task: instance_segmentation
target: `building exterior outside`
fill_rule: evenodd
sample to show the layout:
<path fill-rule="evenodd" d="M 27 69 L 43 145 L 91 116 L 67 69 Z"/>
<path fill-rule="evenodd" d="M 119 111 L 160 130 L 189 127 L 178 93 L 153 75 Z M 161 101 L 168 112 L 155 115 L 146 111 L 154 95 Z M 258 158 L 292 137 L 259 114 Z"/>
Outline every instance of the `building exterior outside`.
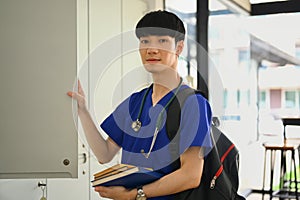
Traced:
<path fill-rule="evenodd" d="M 300 30 L 295 27 L 291 27 L 286 24 L 282 24 L 282 30 L 277 27 L 283 20 L 292 22 L 299 19 L 299 14 L 291 15 L 252 17 L 235 13 L 216 0 L 211 0 L 210 5 L 209 30 L 208 44 L 209 48 L 209 83 L 210 100 L 214 113 L 221 121 L 221 128 L 226 134 L 237 146 L 241 153 L 240 179 L 242 188 L 259 188 L 261 184 L 262 169 L 253 170 L 253 163 L 258 166 L 263 166 L 263 150 L 261 142 L 266 140 L 281 139 L 283 126 L 280 118 L 284 116 L 300 116 L 300 67 L 288 63 L 300 54 L 299 46 Z M 191 8 L 182 9 L 183 5 L 178 6 L 176 11 L 176 1 L 166 1 L 167 8 L 185 18 L 186 26 L 195 26 L 195 11 Z M 196 53 L 191 45 L 190 52 L 192 56 Z M 195 78 L 195 73 L 191 70 L 189 75 Z M 194 31 L 191 27 L 187 30 Z M 185 76 L 188 70 L 184 72 Z"/>

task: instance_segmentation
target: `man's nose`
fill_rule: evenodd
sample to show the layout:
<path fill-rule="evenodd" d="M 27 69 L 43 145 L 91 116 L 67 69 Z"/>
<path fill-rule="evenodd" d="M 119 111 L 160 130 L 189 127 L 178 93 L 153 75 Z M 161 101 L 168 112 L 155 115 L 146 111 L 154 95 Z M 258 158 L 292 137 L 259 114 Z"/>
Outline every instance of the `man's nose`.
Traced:
<path fill-rule="evenodd" d="M 147 53 L 149 54 L 156 53 L 154 54 L 158 53 L 159 49 L 157 47 L 153 46 L 147 48 Z"/>

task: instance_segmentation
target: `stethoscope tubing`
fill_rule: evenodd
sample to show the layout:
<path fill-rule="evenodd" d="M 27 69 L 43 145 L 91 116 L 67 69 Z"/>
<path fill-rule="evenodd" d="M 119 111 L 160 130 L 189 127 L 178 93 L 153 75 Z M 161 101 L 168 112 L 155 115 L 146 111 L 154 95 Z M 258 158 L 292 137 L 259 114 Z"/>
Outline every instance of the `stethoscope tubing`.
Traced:
<path fill-rule="evenodd" d="M 143 150 L 141 153 L 148 159 L 153 148 L 157 138 L 157 136 L 162 125 L 162 123 L 165 111 L 175 98 L 178 93 L 180 88 L 182 84 L 182 79 L 180 76 L 180 82 L 176 89 L 174 94 L 170 100 L 167 103 L 159 114 L 156 121 L 155 131 L 154 132 L 153 137 L 149 151 L 146 154 Z M 140 119 L 142 113 L 146 98 L 150 90 L 151 86 L 147 88 L 147 90 L 144 95 L 140 106 L 138 115 L 136 120 L 132 122 L 132 129 L 136 132 L 138 132 L 142 126 Z"/>

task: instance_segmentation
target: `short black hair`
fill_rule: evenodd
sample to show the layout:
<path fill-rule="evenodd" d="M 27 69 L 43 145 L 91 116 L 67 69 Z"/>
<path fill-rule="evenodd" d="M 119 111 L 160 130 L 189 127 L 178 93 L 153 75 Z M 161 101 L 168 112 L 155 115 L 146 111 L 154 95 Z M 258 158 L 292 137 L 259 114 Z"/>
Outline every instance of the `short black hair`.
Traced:
<path fill-rule="evenodd" d="M 159 11 L 153 11 L 148 13 L 143 17 L 142 17 L 138 23 L 137 23 L 135 32 L 138 39 L 139 38 L 144 36 L 155 35 L 161 36 L 163 35 L 167 35 L 174 38 L 176 42 L 181 41 L 179 40 L 184 40 L 185 36 L 185 29 L 184 25 L 182 21 L 178 16 L 171 12 L 158 10 Z"/>

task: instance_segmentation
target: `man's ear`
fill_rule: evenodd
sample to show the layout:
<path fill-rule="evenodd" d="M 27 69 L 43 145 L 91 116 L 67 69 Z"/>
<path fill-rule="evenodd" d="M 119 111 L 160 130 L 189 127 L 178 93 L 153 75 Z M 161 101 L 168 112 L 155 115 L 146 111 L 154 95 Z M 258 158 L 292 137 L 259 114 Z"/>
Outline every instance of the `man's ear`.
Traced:
<path fill-rule="evenodd" d="M 176 55 L 178 56 L 182 53 L 184 46 L 184 42 L 185 41 L 181 40 L 177 42 L 176 45 Z"/>

